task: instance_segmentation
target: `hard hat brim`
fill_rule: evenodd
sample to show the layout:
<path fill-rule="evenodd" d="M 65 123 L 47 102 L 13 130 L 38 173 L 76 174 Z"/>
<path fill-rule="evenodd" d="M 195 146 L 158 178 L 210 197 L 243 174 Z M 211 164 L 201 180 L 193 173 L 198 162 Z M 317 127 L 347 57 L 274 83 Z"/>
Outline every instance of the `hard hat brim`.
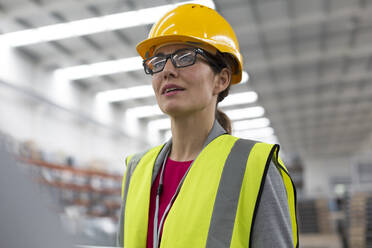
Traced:
<path fill-rule="evenodd" d="M 205 49 L 213 54 L 217 50 L 225 50 L 223 49 L 219 49 L 220 44 L 216 44 L 216 46 L 210 45 L 214 43 L 214 41 L 209 39 L 205 40 L 201 38 L 183 35 L 163 35 L 165 36 L 160 36 L 152 38 L 147 39 L 137 44 L 136 49 L 140 56 L 144 59 L 153 56 L 155 49 L 162 45 L 176 43 L 185 43 L 183 44 L 199 47 Z M 242 69 L 240 63 L 237 63 L 238 67 L 236 72 L 238 73 L 232 74 L 232 79 L 231 83 L 236 84 L 240 82 L 242 77 Z M 235 57 L 240 55 L 233 54 Z"/>
<path fill-rule="evenodd" d="M 181 35 L 167 35 L 165 36 L 161 36 L 147 39 L 139 43 L 136 47 L 137 51 L 142 58 L 145 59 L 152 56 L 155 49 L 162 45 L 175 43 L 183 43 L 187 45 L 198 46 L 209 47 L 209 51 L 214 48 L 203 40 L 199 38 L 189 36 Z"/>

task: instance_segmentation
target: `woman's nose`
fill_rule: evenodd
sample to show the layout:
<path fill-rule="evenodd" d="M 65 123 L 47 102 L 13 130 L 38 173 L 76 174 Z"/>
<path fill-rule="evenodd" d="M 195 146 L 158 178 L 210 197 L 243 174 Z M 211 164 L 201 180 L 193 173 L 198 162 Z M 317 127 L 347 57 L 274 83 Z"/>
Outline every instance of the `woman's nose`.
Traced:
<path fill-rule="evenodd" d="M 170 77 L 176 77 L 177 75 L 177 69 L 173 64 L 170 58 L 166 61 L 166 63 L 162 72 L 164 80 L 165 79 L 166 79 Z"/>

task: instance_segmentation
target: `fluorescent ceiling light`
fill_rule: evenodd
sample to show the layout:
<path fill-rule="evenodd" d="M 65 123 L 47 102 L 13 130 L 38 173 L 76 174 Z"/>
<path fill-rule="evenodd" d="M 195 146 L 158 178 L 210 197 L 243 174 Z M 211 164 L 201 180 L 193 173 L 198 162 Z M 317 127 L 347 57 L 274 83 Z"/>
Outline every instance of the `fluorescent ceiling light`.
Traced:
<path fill-rule="evenodd" d="M 145 106 L 130 108 L 127 111 L 128 114 L 133 116 L 137 118 L 143 118 L 155 116 L 164 115 L 164 114 L 157 105 L 153 105 L 149 106 Z"/>
<path fill-rule="evenodd" d="M 237 121 L 233 122 L 233 130 L 239 131 L 242 130 L 254 129 L 267 127 L 271 124 L 270 123 L 269 119 L 265 118 L 260 118 L 256 119 L 240 121 Z"/>
<path fill-rule="evenodd" d="M 262 116 L 261 113 L 265 111 L 262 107 L 256 106 L 258 107 L 253 107 L 249 108 L 225 111 L 232 120 L 238 119 L 242 119 L 241 116 L 245 118 L 252 118 Z M 145 118 L 154 116 L 165 115 L 159 108 L 158 105 L 152 105 L 150 106 L 146 106 L 130 108 L 126 111 L 129 111 L 131 115 L 133 115 L 137 118 Z M 254 100 L 252 96 L 257 95 L 255 92 L 248 92 L 244 93 L 241 93 L 228 95 L 234 100 L 230 100 L 227 106 L 242 103 L 246 103 Z M 120 101 L 121 95 L 120 97 L 121 92 L 124 92 L 123 100 L 127 100 L 127 93 L 120 89 L 112 91 L 113 97 L 111 101 Z M 145 90 L 149 95 L 151 86 L 146 85 L 142 88 L 137 88 Z M 130 99 L 142 98 L 141 92 L 138 96 L 134 94 Z M 109 100 L 110 97 L 105 97 L 106 100 Z M 97 94 L 105 93 L 106 92 L 101 92 Z M 228 100 L 227 97 L 223 102 Z M 113 92 L 118 91 L 118 94 Z M 137 87 L 142 87 L 141 85 Z M 251 97 L 253 99 L 248 99 Z M 112 100 L 115 98 L 117 100 Z"/>
<path fill-rule="evenodd" d="M 276 135 L 267 135 L 269 136 L 259 137 L 254 137 L 252 138 L 262 142 L 273 144 L 277 144 L 279 143 L 278 139 Z M 283 155 L 282 153 L 282 157 L 283 159 Z"/>
<path fill-rule="evenodd" d="M 135 57 L 125 58 L 123 59 L 106 61 L 90 64 L 81 65 L 64 68 L 58 69 L 54 72 L 57 77 L 61 77 L 70 80 L 74 80 L 93 77 L 112 74 L 130 71 L 134 71 L 143 69 L 142 59 L 139 55 Z M 255 92 L 255 96 L 246 95 L 248 99 L 256 97 L 257 100 L 257 95 Z M 225 102 L 226 98 L 223 102 Z"/>
<path fill-rule="evenodd" d="M 217 105 L 220 107 L 223 107 L 240 104 L 246 104 L 256 102 L 258 97 L 257 93 L 253 91 L 249 91 L 249 92 L 238 93 L 229 95 L 221 102 Z"/>
<path fill-rule="evenodd" d="M 169 118 L 165 118 L 167 119 L 162 119 L 151 121 L 149 121 L 148 126 L 149 128 L 158 130 L 158 131 L 162 130 L 166 130 L 171 128 L 171 123 Z"/>
<path fill-rule="evenodd" d="M 151 105 L 149 106 L 145 106 L 130 108 L 126 111 L 131 115 L 137 118 L 144 118 L 162 115 L 166 116 L 160 109 L 157 105 Z M 232 120 L 239 119 L 244 119 L 240 117 L 248 118 L 252 118 L 262 116 L 264 112 L 263 108 L 259 106 L 255 107 L 234 110 L 226 111 L 228 115 Z M 228 102 L 222 106 L 230 106 L 236 104 L 249 103 L 254 102 L 257 98 L 257 94 L 254 92 L 247 92 L 243 93 L 232 94 L 221 103 Z M 143 89 L 147 92 L 149 92 L 151 86 L 147 85 Z M 116 101 L 119 101 L 120 97 L 120 90 L 117 96 L 114 92 Z M 144 97 L 139 94 L 139 96 L 134 95 L 131 99 L 139 98 Z M 124 97 L 122 98 L 126 98 L 127 94 L 126 92 Z M 108 96 L 106 99 L 109 100 Z M 141 85 L 137 87 L 142 87 Z"/>
<path fill-rule="evenodd" d="M 248 72 L 244 71 L 242 73 L 242 78 L 240 82 L 240 83 L 244 83 L 248 82 L 249 78 L 249 76 Z"/>
<path fill-rule="evenodd" d="M 198 1 L 188 1 L 175 4 L 164 5 L 152 8 L 149 8 L 109 15 L 58 24 L 20 31 L 5 34 L 0 36 L 0 41 L 5 41 L 9 46 L 16 47 L 28 45 L 42 42 L 46 42 L 78 36 L 87 35 L 102 32 L 127 28 L 137 26 L 151 24 L 155 22 L 162 17 L 165 13 L 179 5 L 187 3 L 198 3 L 207 6 L 211 8 L 215 8 L 214 2 L 211 0 L 200 0 Z"/>
<path fill-rule="evenodd" d="M 263 128 L 259 128 L 250 130 L 236 131 L 232 134 L 240 138 L 251 139 L 263 142 L 270 143 L 278 143 L 278 138 L 274 135 L 274 131 L 272 127 L 267 127 Z M 172 134 L 170 128 L 170 123 L 168 119 L 166 119 L 159 121 L 155 121 L 149 125 L 150 128 L 154 128 L 158 129 L 159 132 L 162 131 L 164 140 L 168 140 L 171 136 Z"/>
<path fill-rule="evenodd" d="M 164 134 L 164 139 L 165 141 L 168 140 L 172 137 L 172 133 L 171 130 L 166 130 Z"/>
<path fill-rule="evenodd" d="M 233 122 L 233 129 L 235 134 L 235 132 L 244 133 L 252 133 L 259 134 L 261 129 L 266 130 L 272 130 L 272 128 L 270 129 L 266 129 L 270 126 L 270 121 L 266 118 L 260 118 L 256 119 L 243 121 L 239 121 Z M 170 122 L 169 118 L 164 118 L 166 119 L 162 119 L 151 121 L 149 123 L 149 127 L 151 128 L 155 128 L 159 130 L 163 130 L 170 129 Z"/>
<path fill-rule="evenodd" d="M 263 116 L 265 112 L 264 108 L 260 106 L 255 106 L 257 107 L 252 107 L 246 108 L 236 109 L 228 111 L 225 112 L 232 121 L 233 119 L 233 121 L 245 119 L 262 117 Z"/>
<path fill-rule="evenodd" d="M 255 129 L 251 130 L 239 131 L 234 132 L 234 135 L 238 137 L 250 139 L 265 138 L 274 135 L 274 131 L 272 127 L 267 127 L 263 128 Z"/>
<path fill-rule="evenodd" d="M 138 70 L 143 68 L 142 63 L 142 58 L 139 56 L 134 57 L 116 60 L 107 61 L 84 65 L 70 67 L 58 69 L 54 72 L 57 77 L 67 78 L 65 79 L 73 80 L 105 75 L 123 72 L 130 71 Z"/>
<path fill-rule="evenodd" d="M 143 98 L 147 97 L 154 96 L 154 92 L 152 86 L 150 85 L 141 85 L 143 86 L 138 86 L 134 87 L 112 90 L 100 92 L 96 95 L 96 99 L 99 100 L 107 102 L 113 102 L 122 101 L 139 98 Z"/>

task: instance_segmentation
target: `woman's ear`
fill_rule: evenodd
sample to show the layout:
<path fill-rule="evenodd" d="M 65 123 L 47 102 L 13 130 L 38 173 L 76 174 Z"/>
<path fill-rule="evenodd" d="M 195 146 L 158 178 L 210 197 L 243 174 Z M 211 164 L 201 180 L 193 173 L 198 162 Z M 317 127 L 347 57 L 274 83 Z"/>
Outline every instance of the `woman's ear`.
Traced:
<path fill-rule="evenodd" d="M 219 93 L 223 91 L 230 85 L 231 79 L 231 70 L 225 67 L 217 74 L 216 75 L 217 79 L 216 77 L 217 82 L 216 82 L 214 90 L 214 94 L 218 95 Z"/>

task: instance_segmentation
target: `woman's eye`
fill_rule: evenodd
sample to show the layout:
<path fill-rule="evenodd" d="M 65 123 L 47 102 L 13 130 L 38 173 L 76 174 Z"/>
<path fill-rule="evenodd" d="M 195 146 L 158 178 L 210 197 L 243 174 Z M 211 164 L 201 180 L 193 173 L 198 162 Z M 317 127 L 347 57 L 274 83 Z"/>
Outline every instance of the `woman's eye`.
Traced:
<path fill-rule="evenodd" d="M 177 56 L 177 60 L 182 63 L 192 63 L 193 61 L 193 56 L 194 58 L 193 54 L 189 53 L 185 53 Z"/>
<path fill-rule="evenodd" d="M 155 71 L 161 69 L 164 65 L 164 61 L 163 59 L 158 61 L 153 61 L 152 66 L 153 64 L 153 71 Z"/>

